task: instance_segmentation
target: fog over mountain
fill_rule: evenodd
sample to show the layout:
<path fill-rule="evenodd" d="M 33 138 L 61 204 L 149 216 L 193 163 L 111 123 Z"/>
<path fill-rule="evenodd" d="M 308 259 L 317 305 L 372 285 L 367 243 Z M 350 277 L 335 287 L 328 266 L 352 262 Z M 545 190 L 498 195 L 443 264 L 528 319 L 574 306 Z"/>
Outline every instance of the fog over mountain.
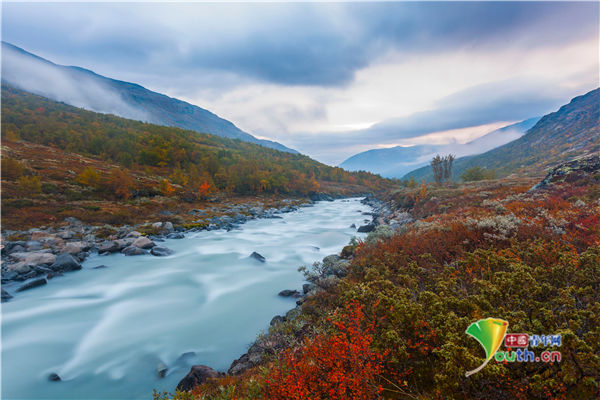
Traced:
<path fill-rule="evenodd" d="M 256 138 L 240 129 L 232 123 L 204 109 L 183 101 L 151 91 L 137 84 L 110 79 L 80 67 L 58 65 L 8 43 L 2 41 L 2 82 L 17 88 L 74 106 L 94 111 L 161 125 L 173 126 L 250 142 L 283 151 L 297 152 L 276 142 Z"/>
<path fill-rule="evenodd" d="M 535 117 L 495 130 L 467 143 L 454 143 L 439 145 L 398 146 L 390 148 L 369 150 L 355 155 L 341 163 L 340 167 L 353 171 L 364 170 L 380 174 L 385 177 L 394 177 L 398 178 L 415 169 L 428 164 L 432 157 L 436 154 L 453 154 L 460 157 L 482 153 L 520 138 L 529 129 L 537 123 L 540 117 Z"/>

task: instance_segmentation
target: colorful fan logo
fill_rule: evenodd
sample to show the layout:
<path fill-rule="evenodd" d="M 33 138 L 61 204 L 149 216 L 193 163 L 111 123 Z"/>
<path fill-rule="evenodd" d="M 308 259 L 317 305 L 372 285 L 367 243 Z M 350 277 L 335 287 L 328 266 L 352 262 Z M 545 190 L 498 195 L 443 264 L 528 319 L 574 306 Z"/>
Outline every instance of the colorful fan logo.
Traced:
<path fill-rule="evenodd" d="M 486 354 L 486 358 L 482 365 L 473 370 L 466 372 L 466 377 L 478 372 L 488 364 L 500 347 L 506 334 L 508 326 L 508 322 L 504 320 L 496 318 L 486 318 L 473 323 L 466 329 L 466 333 L 476 339 L 481 344 L 484 349 Z"/>

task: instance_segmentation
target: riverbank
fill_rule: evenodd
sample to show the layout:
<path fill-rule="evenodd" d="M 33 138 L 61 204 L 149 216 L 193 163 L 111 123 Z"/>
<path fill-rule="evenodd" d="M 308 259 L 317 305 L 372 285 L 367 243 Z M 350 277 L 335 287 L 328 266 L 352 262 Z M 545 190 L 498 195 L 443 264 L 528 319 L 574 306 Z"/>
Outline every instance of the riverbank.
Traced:
<path fill-rule="evenodd" d="M 92 254 L 122 253 L 128 256 L 151 254 L 158 257 L 172 254 L 170 249 L 159 244 L 166 239 L 183 239 L 187 233 L 225 229 L 229 230 L 236 229 L 248 221 L 256 219 L 272 219 L 281 218 L 281 214 L 297 211 L 300 207 L 309 207 L 317 201 L 333 201 L 335 197 L 324 193 L 315 193 L 307 198 L 258 200 L 247 203 L 210 203 L 202 208 L 193 208 L 188 211 L 185 219 L 171 211 L 165 210 L 159 213 L 163 216 L 160 220 L 132 225 L 90 225 L 72 217 L 66 218 L 63 223 L 57 226 L 34 228 L 25 231 L 5 230 L 2 234 L 1 254 L 2 260 L 2 302 L 10 300 L 16 293 L 43 285 L 65 273 L 81 269 L 81 264 Z"/>
<path fill-rule="evenodd" d="M 3 374 L 3 397 L 74 399 L 89 398 L 89 393 L 95 393 L 100 398 L 151 398 L 153 388 L 172 391 L 192 365 L 205 364 L 225 372 L 233 360 L 245 353 L 257 334 L 267 328 L 273 315 L 283 315 L 295 305 L 297 298 L 278 296 L 282 289 L 301 290 L 306 279 L 298 272 L 298 265 L 311 265 L 329 254 L 338 253 L 353 236 L 366 237 L 355 229 L 371 221 L 371 208 L 354 199 L 320 201 L 309 207 L 301 207 L 295 212 L 280 214 L 280 218 L 250 220 L 238 229 L 188 232 L 183 239 L 169 239 L 156 243 L 174 250 L 171 256 L 158 257 L 147 254 L 136 258 L 114 253 L 103 256 L 93 252 L 83 263 L 80 271 L 52 280 L 49 284 L 21 293 L 11 301 L 3 304 L 3 360 L 14 367 Z M 252 252 L 262 254 L 265 262 L 249 257 Z M 53 373 L 62 378 L 60 382 L 48 380 Z M 28 374 L 18 373 L 23 370 L 32 371 Z M 101 264 L 107 268 L 94 269 Z"/>
<path fill-rule="evenodd" d="M 275 315 L 271 320 L 267 331 L 259 335 L 248 347 L 248 351 L 233 361 L 227 371 L 218 371 L 206 365 L 193 365 L 187 375 L 177 384 L 176 391 L 188 391 L 208 380 L 228 376 L 239 376 L 253 368 L 263 364 L 273 356 L 282 350 L 300 344 L 310 326 L 308 322 L 300 319 L 303 304 L 309 299 L 334 287 L 346 276 L 358 242 L 353 238 L 339 253 L 331 254 L 316 262 L 310 267 L 300 266 L 299 270 L 304 274 L 307 283 L 302 285 L 302 291 L 283 287 L 278 296 L 295 298 L 295 306 L 282 315 Z M 362 214 L 370 216 L 371 221 L 356 228 L 358 232 L 367 233 L 366 242 L 374 242 L 392 235 L 413 220 L 409 213 L 396 207 L 393 201 L 384 201 L 372 195 L 362 199 L 361 203 L 369 207 L 371 211 Z M 295 328 L 290 330 L 290 325 Z"/>

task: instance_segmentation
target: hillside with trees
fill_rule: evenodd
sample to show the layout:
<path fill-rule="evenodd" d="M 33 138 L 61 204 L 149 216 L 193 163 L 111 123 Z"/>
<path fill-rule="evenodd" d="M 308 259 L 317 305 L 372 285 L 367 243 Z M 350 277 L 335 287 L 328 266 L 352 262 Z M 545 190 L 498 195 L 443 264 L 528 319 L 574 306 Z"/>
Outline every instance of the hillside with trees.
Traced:
<path fill-rule="evenodd" d="M 2 162 L 3 212 L 5 226 L 11 226 L 11 220 L 21 214 L 20 223 L 32 219 L 28 209 L 32 207 L 43 222 L 56 211 L 54 205 L 61 202 L 65 213 L 71 212 L 66 206 L 69 202 L 86 201 L 108 201 L 112 206 L 105 208 L 134 206 L 126 202 L 137 199 L 151 199 L 155 202 L 182 200 L 186 202 L 204 201 L 209 197 L 262 196 L 307 196 L 312 193 L 348 194 L 375 191 L 388 187 L 391 182 L 369 173 L 352 173 L 322 164 L 303 155 L 279 151 L 244 141 L 129 120 L 109 115 L 86 111 L 3 85 L 2 90 L 2 128 L 3 158 Z"/>
<path fill-rule="evenodd" d="M 563 106 L 557 111 L 543 117 L 523 136 L 509 143 L 479 155 L 458 158 L 454 163 L 454 172 L 452 178 L 457 181 L 463 172 L 469 168 L 480 167 L 494 172 L 497 176 L 502 177 L 514 173 L 533 175 L 539 176 L 552 167 L 575 158 L 600 153 L 600 89 L 596 89 L 584 95 L 576 97 L 568 104 Z M 423 179 L 433 181 L 433 171 L 429 165 L 415 170 L 405 175 L 404 178 L 414 178 L 419 181 Z"/>

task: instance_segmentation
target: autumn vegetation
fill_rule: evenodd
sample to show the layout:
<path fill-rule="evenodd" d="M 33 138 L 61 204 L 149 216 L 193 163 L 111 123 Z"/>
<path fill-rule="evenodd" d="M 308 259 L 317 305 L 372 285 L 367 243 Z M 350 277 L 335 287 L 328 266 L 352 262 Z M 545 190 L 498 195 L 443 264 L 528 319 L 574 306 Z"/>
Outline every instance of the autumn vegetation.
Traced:
<path fill-rule="evenodd" d="M 2 174 L 3 204 L 2 211 L 5 227 L 22 228 L 53 222 L 58 217 L 74 216 L 90 223 L 112 223 L 115 213 L 147 216 L 148 212 L 138 212 L 148 203 L 169 207 L 182 202 L 192 204 L 212 199 L 220 202 L 256 196 L 271 198 L 295 197 L 301 198 L 315 192 L 327 192 L 331 194 L 353 194 L 384 190 L 392 182 L 366 172 L 352 173 L 322 164 L 303 155 L 283 152 L 246 142 L 169 127 L 154 125 L 88 111 L 56 102 L 2 85 Z M 80 202 L 89 202 L 85 206 L 100 207 L 105 213 L 82 212 L 71 215 L 72 211 L 81 208 Z M 130 217 L 120 221 L 127 224 L 136 220 Z"/>
<path fill-rule="evenodd" d="M 206 399 L 493 399 L 595 399 L 600 393 L 600 172 L 566 179 L 543 189 L 530 190 L 536 180 L 519 179 L 439 186 L 427 185 L 390 192 L 388 198 L 413 214 L 417 220 L 395 233 L 356 243 L 347 276 L 336 285 L 307 299 L 298 316 L 267 332 L 268 339 L 282 343 L 275 352 L 266 356 L 265 363 L 238 377 L 228 377 L 208 382 L 189 393 L 176 393 L 175 398 Z M 466 379 L 465 372 L 478 366 L 485 357 L 481 345 L 464 333 L 469 324 L 487 316 L 509 320 L 509 331 L 536 334 L 562 334 L 561 360 L 554 363 L 490 363 L 480 372 Z"/>

